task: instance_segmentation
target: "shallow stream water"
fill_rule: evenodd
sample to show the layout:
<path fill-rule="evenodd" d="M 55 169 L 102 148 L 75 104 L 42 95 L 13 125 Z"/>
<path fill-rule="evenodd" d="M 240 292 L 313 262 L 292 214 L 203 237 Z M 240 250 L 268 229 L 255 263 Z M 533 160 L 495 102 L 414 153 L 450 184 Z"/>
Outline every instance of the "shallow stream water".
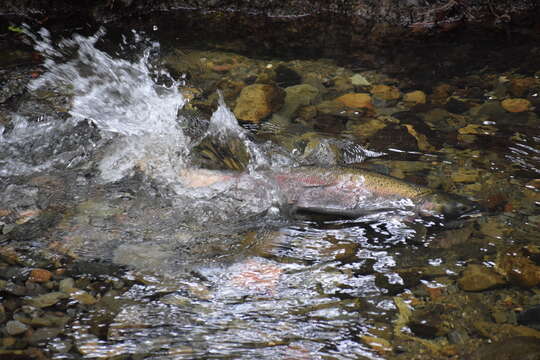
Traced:
<path fill-rule="evenodd" d="M 126 31 L 119 36 L 102 29 L 90 36 L 70 34 L 60 41 L 46 31 L 26 28 L 20 38 L 33 45 L 20 57 L 36 59 L 24 65 L 3 64 L 0 123 L 0 323 L 2 356 L 34 356 L 30 349 L 52 359 L 104 358 L 125 359 L 415 359 L 482 358 L 499 351 L 538 355 L 540 291 L 540 131 L 540 69 L 521 68 L 510 61 L 507 69 L 471 66 L 438 79 L 383 61 L 346 62 L 330 58 L 260 56 L 233 44 L 208 43 L 191 48 L 155 24 L 151 31 Z M 388 210 L 351 219 L 287 213 L 277 190 L 264 174 L 302 166 L 365 168 L 477 201 L 484 209 L 479 216 L 453 221 L 404 216 Z M 259 120 L 240 120 L 243 89 L 254 84 L 266 84 L 282 97 L 279 106 L 259 97 L 250 98 L 249 108 L 270 107 Z M 346 100 L 347 94 L 369 94 L 369 106 Z M 238 174 L 250 174 L 233 186 L 227 181 Z M 540 48 L 530 44 L 530 56 L 539 56 Z"/>

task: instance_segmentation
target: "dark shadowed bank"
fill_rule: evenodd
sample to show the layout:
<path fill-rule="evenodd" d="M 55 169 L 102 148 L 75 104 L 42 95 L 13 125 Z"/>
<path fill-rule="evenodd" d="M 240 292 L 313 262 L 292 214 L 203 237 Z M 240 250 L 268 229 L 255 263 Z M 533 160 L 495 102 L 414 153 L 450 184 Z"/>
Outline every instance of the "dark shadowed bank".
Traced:
<path fill-rule="evenodd" d="M 84 0 L 75 2 L 70 0 L 5 0 L 0 3 L 0 22 L 2 34 L 10 23 L 24 21 L 37 25 L 42 24 L 50 28 L 105 23 L 148 20 L 162 12 L 172 15 L 178 30 L 191 29 L 204 30 L 211 35 L 234 38 L 240 35 L 257 39 L 258 45 L 262 43 L 270 47 L 276 42 L 284 43 L 290 40 L 290 47 L 300 46 L 333 53 L 334 49 L 346 49 L 350 47 L 379 45 L 404 40 L 424 40 L 438 35 L 459 34 L 469 36 L 480 33 L 507 36 L 538 36 L 540 23 L 540 6 L 537 0 L 288 0 Z"/>

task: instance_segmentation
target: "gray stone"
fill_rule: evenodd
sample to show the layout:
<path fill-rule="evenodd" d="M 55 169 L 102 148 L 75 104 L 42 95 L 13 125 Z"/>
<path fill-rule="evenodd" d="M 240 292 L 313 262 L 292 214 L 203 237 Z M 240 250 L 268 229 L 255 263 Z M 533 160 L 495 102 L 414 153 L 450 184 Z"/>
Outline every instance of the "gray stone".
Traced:
<path fill-rule="evenodd" d="M 64 293 L 60 292 L 53 292 L 46 294 L 35 297 L 28 300 L 29 304 L 39 308 L 43 308 L 55 305 L 57 303 L 62 299 L 67 298 L 65 297 L 69 296 Z"/>
<path fill-rule="evenodd" d="M 21 322 L 16 320 L 10 320 L 6 325 L 6 331 L 9 335 L 13 335 L 12 336 L 21 334 L 28 330 L 28 326 Z"/>
<path fill-rule="evenodd" d="M 59 291 L 65 293 L 69 293 L 74 290 L 75 286 L 75 282 L 74 279 L 70 278 L 66 278 L 66 279 L 61 280 L 59 284 Z"/>

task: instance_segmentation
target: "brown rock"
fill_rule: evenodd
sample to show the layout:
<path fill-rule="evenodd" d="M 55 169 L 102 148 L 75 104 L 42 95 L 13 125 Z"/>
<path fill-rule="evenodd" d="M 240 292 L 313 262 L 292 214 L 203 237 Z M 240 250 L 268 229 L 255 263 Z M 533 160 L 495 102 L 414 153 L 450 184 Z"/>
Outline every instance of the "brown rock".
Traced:
<path fill-rule="evenodd" d="M 518 113 L 528 111 L 531 107 L 532 105 L 530 101 L 526 99 L 518 98 L 512 98 L 510 99 L 506 99 L 501 102 L 501 105 L 506 111 L 514 113 Z"/>
<path fill-rule="evenodd" d="M 540 248 L 533 245 L 529 245 L 523 247 L 511 248 L 499 254 L 496 265 L 498 270 L 502 273 L 505 274 L 509 281 L 519 286 L 526 288 L 531 288 L 540 284 L 540 267 L 538 263 L 540 259 Z"/>
<path fill-rule="evenodd" d="M 334 100 L 350 108 L 367 109 L 373 109 L 372 99 L 370 95 L 365 93 L 350 93 L 339 97 Z"/>
<path fill-rule="evenodd" d="M 279 110 L 283 104 L 285 93 L 282 89 L 272 85 L 262 84 L 253 84 L 243 88 L 238 98 L 234 111 L 235 116 L 240 120 L 258 123 L 273 112 Z"/>
<path fill-rule="evenodd" d="M 43 283 L 47 282 L 51 279 L 52 275 L 53 274 L 49 271 L 44 269 L 38 269 L 33 269 L 30 273 L 28 280 L 35 282 Z"/>
<path fill-rule="evenodd" d="M 493 270 L 484 266 L 475 264 L 469 264 L 458 281 L 458 284 L 463 291 L 481 291 L 494 288 L 506 284 L 505 279 L 499 274 Z"/>
<path fill-rule="evenodd" d="M 510 87 L 510 91 L 513 96 L 517 97 L 521 97 L 526 95 L 528 90 L 534 86 L 536 85 L 536 79 L 532 78 L 523 78 L 519 79 L 513 79 L 511 82 Z"/>
<path fill-rule="evenodd" d="M 416 91 L 412 91 L 407 93 L 403 96 L 403 100 L 407 103 L 414 104 L 414 105 L 419 104 L 425 104 L 427 100 L 426 95 L 423 91 L 417 90 Z"/>
<path fill-rule="evenodd" d="M 390 100 L 396 100 L 400 98 L 401 96 L 399 89 L 393 86 L 381 85 L 376 85 L 371 88 L 371 93 L 378 98 L 389 101 Z"/>
<path fill-rule="evenodd" d="M 436 104 L 445 104 L 449 96 L 451 95 L 452 91 L 452 86 L 448 84 L 442 84 L 437 86 L 433 89 L 432 102 Z"/>

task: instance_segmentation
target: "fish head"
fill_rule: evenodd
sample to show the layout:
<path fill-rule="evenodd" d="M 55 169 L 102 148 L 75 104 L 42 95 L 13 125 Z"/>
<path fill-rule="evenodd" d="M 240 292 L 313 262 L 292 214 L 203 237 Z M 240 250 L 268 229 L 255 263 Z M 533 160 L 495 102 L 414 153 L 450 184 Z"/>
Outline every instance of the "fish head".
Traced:
<path fill-rule="evenodd" d="M 443 217 L 446 219 L 456 219 L 474 216 L 481 212 L 481 208 L 479 204 L 465 197 L 457 195 L 440 192 L 434 192 L 421 196 L 417 204 L 417 210 L 419 215 L 427 217 Z"/>

